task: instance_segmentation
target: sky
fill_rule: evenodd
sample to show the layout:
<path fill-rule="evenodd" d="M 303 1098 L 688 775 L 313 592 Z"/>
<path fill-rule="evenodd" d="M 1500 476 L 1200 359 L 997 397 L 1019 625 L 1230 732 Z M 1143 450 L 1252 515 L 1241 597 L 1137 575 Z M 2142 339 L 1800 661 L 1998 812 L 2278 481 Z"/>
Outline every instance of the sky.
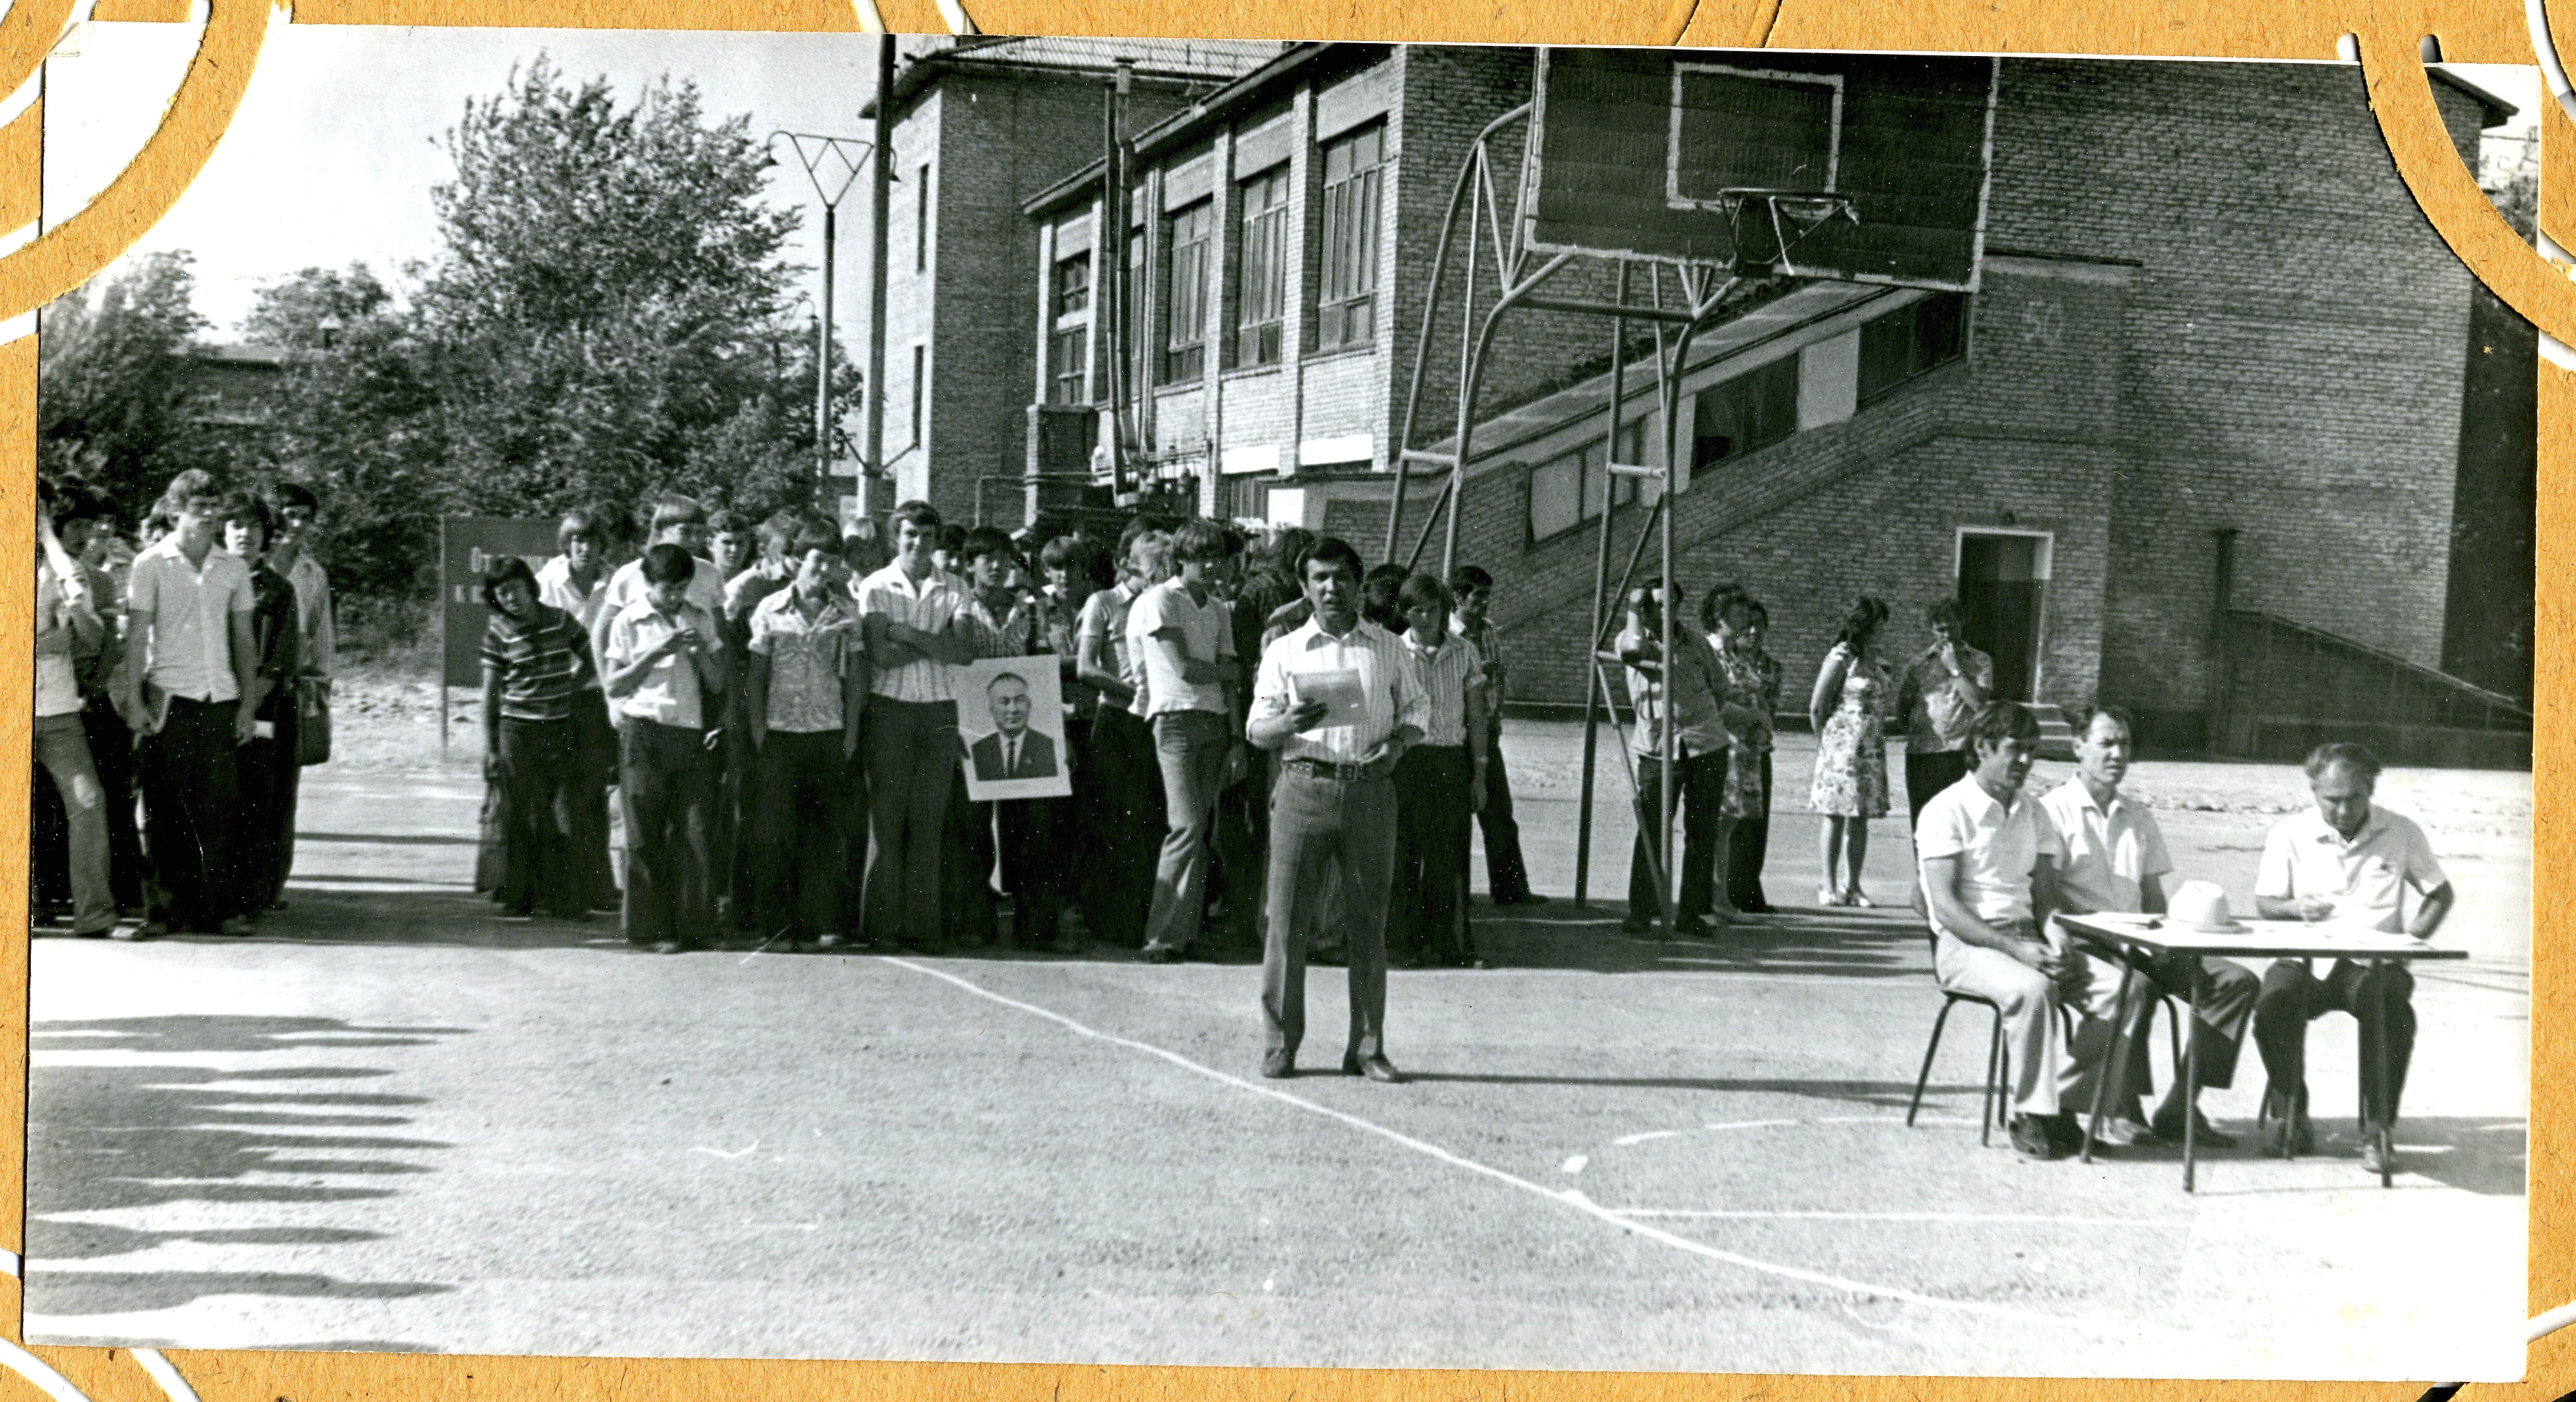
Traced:
<path fill-rule="evenodd" d="M 873 81 L 874 39 L 857 35 L 372 28 L 288 24 L 281 13 L 273 26 L 242 106 L 203 174 L 134 251 L 188 249 L 196 256 L 200 308 L 226 340 L 262 284 L 306 267 L 366 262 L 391 283 L 405 261 L 427 258 L 438 249 L 428 190 L 451 173 L 436 140 L 461 114 L 465 99 L 498 91 L 513 66 L 546 52 L 573 79 L 605 75 L 624 97 L 664 72 L 696 78 L 710 114 L 750 113 L 755 132 L 784 129 L 864 137 L 858 113 Z M 105 185 L 148 137 L 195 47 L 195 26 L 91 23 L 80 34 L 77 57 L 56 57 L 46 65 L 46 209 L 49 222 L 65 217 Z M 2544 96 L 2537 68 L 2504 65 L 2447 65 L 2522 110 L 2497 136 L 2528 133 Z M 849 326 L 864 294 L 864 187 L 850 193 L 839 256 L 838 321 Z M 819 210 L 803 170 L 785 159 L 769 173 L 769 197 L 808 212 L 790 256 L 810 268 L 819 265 Z"/>
<path fill-rule="evenodd" d="M 187 249 L 196 255 L 199 307 L 226 340 L 261 285 L 305 267 L 367 262 L 389 280 L 406 260 L 427 258 L 438 249 L 429 191 L 452 172 L 436 141 L 461 116 L 466 99 L 499 91 L 513 66 L 546 52 L 569 79 L 605 75 L 625 100 L 663 72 L 696 79 L 710 115 L 750 114 L 755 134 L 782 129 L 865 138 L 858 112 L 874 80 L 874 39 L 857 35 L 360 28 L 286 24 L 273 25 L 242 105 L 201 176 L 133 251 Z M 49 224 L 85 204 L 147 140 L 195 48 L 195 26 L 89 23 L 76 56 L 47 61 L 45 204 Z M 790 258 L 818 267 L 820 215 L 813 187 L 782 145 L 768 184 L 771 199 L 807 210 Z M 839 290 L 862 284 L 865 262 L 851 230 L 863 229 L 866 189 L 861 181 L 843 205 Z M 845 323 L 856 303 L 836 295 Z"/>

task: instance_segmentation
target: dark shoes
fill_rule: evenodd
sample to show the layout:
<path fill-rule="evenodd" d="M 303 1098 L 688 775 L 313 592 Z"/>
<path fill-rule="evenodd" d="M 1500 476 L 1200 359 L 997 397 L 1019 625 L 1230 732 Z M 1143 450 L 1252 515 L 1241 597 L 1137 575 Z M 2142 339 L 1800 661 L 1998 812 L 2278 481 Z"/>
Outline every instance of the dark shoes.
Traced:
<path fill-rule="evenodd" d="M 2015 1115 L 2009 1122 L 2009 1136 L 2012 1147 L 2021 1157 L 2037 1161 L 2052 1161 L 2063 1157 L 2065 1152 L 2060 1142 L 2054 1117 Z"/>
<path fill-rule="evenodd" d="M 228 936 L 238 937 L 249 936 L 255 932 L 255 924 L 249 916 L 241 915 L 234 915 L 223 920 L 218 927 L 218 933 Z"/>
<path fill-rule="evenodd" d="M 1354 1053 L 1347 1053 L 1342 1068 L 1344 1075 L 1364 1076 L 1368 1079 L 1386 1084 L 1402 1084 L 1408 1079 L 1381 1054 L 1363 1058 Z"/>
<path fill-rule="evenodd" d="M 2217 1129 L 2195 1108 L 2192 1112 L 2191 1134 L 2195 1149 L 2204 1148 L 2226 1149 L 2235 1147 L 2238 1142 L 2236 1136 Z M 2184 1126 L 2180 1115 L 2170 1106 L 2160 1107 L 2152 1122 L 2153 1132 L 2159 1139 L 2179 1145 L 2184 1139 Z"/>
<path fill-rule="evenodd" d="M 1187 952 L 1182 948 L 1148 946 L 1142 954 L 1143 961 L 1150 964 L 1165 965 L 1177 964 L 1183 962 Z"/>
<path fill-rule="evenodd" d="M 1295 1075 L 1295 1055 L 1293 1051 L 1284 1049 L 1266 1052 L 1261 1062 L 1260 1073 L 1266 1079 L 1288 1079 Z"/>

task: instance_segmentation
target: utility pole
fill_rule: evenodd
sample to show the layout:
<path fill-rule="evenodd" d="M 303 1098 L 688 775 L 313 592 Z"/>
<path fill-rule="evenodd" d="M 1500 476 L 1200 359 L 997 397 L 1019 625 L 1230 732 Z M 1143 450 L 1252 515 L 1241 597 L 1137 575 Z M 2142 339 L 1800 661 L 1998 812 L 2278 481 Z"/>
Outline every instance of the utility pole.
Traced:
<path fill-rule="evenodd" d="M 833 454 L 834 428 L 830 405 L 837 207 L 855 181 L 861 160 L 873 149 L 870 143 L 853 138 L 783 131 L 772 132 L 772 145 L 783 137 L 812 183 L 823 210 L 820 299 L 816 321 L 816 371 L 814 413 L 815 453 L 815 490 L 818 499 L 828 498 Z M 872 355 L 867 393 L 872 408 L 876 399 L 876 376 L 882 369 Z M 872 348 L 881 344 L 881 331 L 872 330 Z M 882 129 L 884 118 L 881 101 L 878 121 Z M 883 242 L 881 227 L 878 235 L 880 256 Z M 885 163 L 878 161 L 876 167 L 881 176 Z"/>
<path fill-rule="evenodd" d="M 871 177 L 870 324 L 865 391 L 863 477 L 857 485 L 863 511 L 868 507 L 866 477 L 883 478 L 887 470 L 883 450 L 885 361 L 891 167 L 893 153 L 891 138 L 896 39 L 890 32 L 877 36 L 877 70 Z"/>
<path fill-rule="evenodd" d="M 1100 242 L 1108 265 L 1096 279 L 1102 299 L 1096 313 L 1105 334 L 1097 338 L 1103 347 L 1109 415 L 1108 446 L 1113 499 L 1123 498 L 1130 488 L 1125 455 L 1125 378 L 1128 349 L 1125 320 L 1128 216 L 1120 130 L 1125 99 L 1133 84 L 1133 59 L 1120 58 L 1104 92 L 1103 123 L 1104 144 L 1102 217 L 1106 222 Z"/>

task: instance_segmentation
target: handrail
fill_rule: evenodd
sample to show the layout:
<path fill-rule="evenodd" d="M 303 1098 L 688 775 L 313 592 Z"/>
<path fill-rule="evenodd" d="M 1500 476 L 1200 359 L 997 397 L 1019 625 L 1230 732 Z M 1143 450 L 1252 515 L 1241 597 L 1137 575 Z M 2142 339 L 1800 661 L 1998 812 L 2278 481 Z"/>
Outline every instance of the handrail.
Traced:
<path fill-rule="evenodd" d="M 2280 629 L 2337 650 L 2353 653 L 2405 672 L 2425 682 L 2506 711 L 2529 723 L 2534 712 L 2509 696 L 2482 687 L 2445 672 L 2332 632 L 2263 610 L 2231 608 L 2231 620 L 2252 621 Z"/>

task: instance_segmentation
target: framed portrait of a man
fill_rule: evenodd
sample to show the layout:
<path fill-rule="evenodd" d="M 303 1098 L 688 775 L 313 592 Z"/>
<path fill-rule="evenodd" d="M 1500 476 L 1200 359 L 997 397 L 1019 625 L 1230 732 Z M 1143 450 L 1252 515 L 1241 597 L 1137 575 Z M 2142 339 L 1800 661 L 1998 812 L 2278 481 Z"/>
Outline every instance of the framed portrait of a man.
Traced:
<path fill-rule="evenodd" d="M 981 659 L 971 664 L 960 677 L 957 698 L 968 797 L 976 802 L 1066 796 L 1070 791 L 1058 658 L 1042 655 Z"/>

